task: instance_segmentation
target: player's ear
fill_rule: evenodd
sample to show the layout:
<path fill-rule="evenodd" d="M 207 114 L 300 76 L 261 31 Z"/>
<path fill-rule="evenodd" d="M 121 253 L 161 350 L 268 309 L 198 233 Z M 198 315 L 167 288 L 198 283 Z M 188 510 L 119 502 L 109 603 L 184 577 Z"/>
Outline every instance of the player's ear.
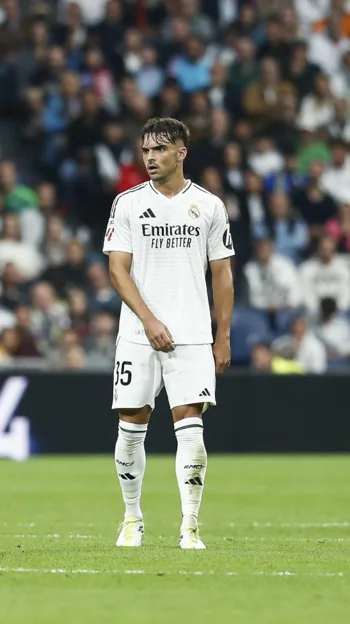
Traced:
<path fill-rule="evenodd" d="M 186 157 L 187 153 L 187 148 L 185 147 L 183 147 L 179 149 L 177 157 L 178 162 L 179 162 L 183 161 Z"/>

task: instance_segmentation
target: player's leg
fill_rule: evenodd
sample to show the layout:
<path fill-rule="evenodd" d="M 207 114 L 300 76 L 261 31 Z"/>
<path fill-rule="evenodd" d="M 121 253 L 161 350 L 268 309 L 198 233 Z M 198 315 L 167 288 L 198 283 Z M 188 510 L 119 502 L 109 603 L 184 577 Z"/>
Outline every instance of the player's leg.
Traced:
<path fill-rule="evenodd" d="M 182 518 L 180 533 L 180 546 L 185 549 L 191 548 L 204 549 L 205 547 L 199 537 L 198 522 L 207 466 L 207 456 L 203 436 L 203 424 L 202 417 L 203 403 L 173 407 L 172 411 L 177 442 L 176 465 L 176 475 L 180 494 Z"/>
<path fill-rule="evenodd" d="M 180 493 L 182 516 L 180 547 L 185 548 L 205 548 L 198 535 L 198 519 L 203 493 L 207 464 L 207 456 L 203 436 L 203 426 L 202 413 L 210 404 L 215 405 L 215 367 L 211 345 L 191 345 L 187 346 L 177 346 L 174 352 L 162 356 L 163 377 L 173 415 L 175 433 L 177 440 L 176 473 Z"/>
<path fill-rule="evenodd" d="M 113 407 L 119 409 L 119 417 L 118 436 L 115 448 L 115 464 L 125 506 L 124 519 L 117 542 L 117 546 L 141 546 L 143 532 L 143 517 L 140 505 L 143 478 L 145 473 L 146 461 L 144 444 L 151 412 L 154 406 L 154 399 L 160 388 L 161 382 L 160 364 L 151 346 L 135 344 L 119 339 L 117 345 L 114 378 L 114 396 Z"/>
<path fill-rule="evenodd" d="M 143 479 L 146 466 L 146 457 L 144 445 L 152 407 L 148 405 L 140 409 L 129 409 L 123 408 L 119 410 L 119 418 L 118 435 L 115 448 L 115 463 L 125 508 L 124 518 L 117 541 L 116 546 L 141 546 L 144 530 L 142 509 L 140 505 Z"/>

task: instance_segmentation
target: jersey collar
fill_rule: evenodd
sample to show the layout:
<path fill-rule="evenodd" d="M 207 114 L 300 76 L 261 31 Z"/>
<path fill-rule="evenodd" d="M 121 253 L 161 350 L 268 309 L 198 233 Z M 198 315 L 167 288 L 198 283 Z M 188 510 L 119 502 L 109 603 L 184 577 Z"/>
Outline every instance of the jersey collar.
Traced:
<path fill-rule="evenodd" d="M 164 197 L 166 199 L 172 200 L 180 195 L 182 195 L 187 192 L 192 185 L 192 181 L 191 180 L 187 180 L 187 182 L 184 188 L 176 195 L 170 198 L 156 190 L 156 189 L 154 186 L 152 181 L 150 179 L 149 184 L 153 192 Z"/>

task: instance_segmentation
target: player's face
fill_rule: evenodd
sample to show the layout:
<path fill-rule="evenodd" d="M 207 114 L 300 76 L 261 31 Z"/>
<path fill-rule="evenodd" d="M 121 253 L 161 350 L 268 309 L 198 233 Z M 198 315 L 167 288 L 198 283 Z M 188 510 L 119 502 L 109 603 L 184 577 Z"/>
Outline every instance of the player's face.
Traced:
<path fill-rule="evenodd" d="M 152 181 L 158 182 L 162 182 L 172 177 L 176 172 L 178 168 L 182 163 L 187 153 L 182 141 L 178 141 L 174 144 L 170 143 L 164 137 L 164 141 L 158 137 L 157 141 L 150 135 L 145 137 L 144 141 L 142 145 L 143 159 L 146 169 Z"/>

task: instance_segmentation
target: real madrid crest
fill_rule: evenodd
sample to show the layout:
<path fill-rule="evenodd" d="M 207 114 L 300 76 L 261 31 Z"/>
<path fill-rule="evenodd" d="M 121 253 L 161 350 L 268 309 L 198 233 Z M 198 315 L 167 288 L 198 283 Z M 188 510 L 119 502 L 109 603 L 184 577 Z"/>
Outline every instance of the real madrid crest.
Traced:
<path fill-rule="evenodd" d="M 198 205 L 191 205 L 189 210 L 188 213 L 190 217 L 194 219 L 198 219 L 200 215 L 200 212 L 197 206 Z"/>

